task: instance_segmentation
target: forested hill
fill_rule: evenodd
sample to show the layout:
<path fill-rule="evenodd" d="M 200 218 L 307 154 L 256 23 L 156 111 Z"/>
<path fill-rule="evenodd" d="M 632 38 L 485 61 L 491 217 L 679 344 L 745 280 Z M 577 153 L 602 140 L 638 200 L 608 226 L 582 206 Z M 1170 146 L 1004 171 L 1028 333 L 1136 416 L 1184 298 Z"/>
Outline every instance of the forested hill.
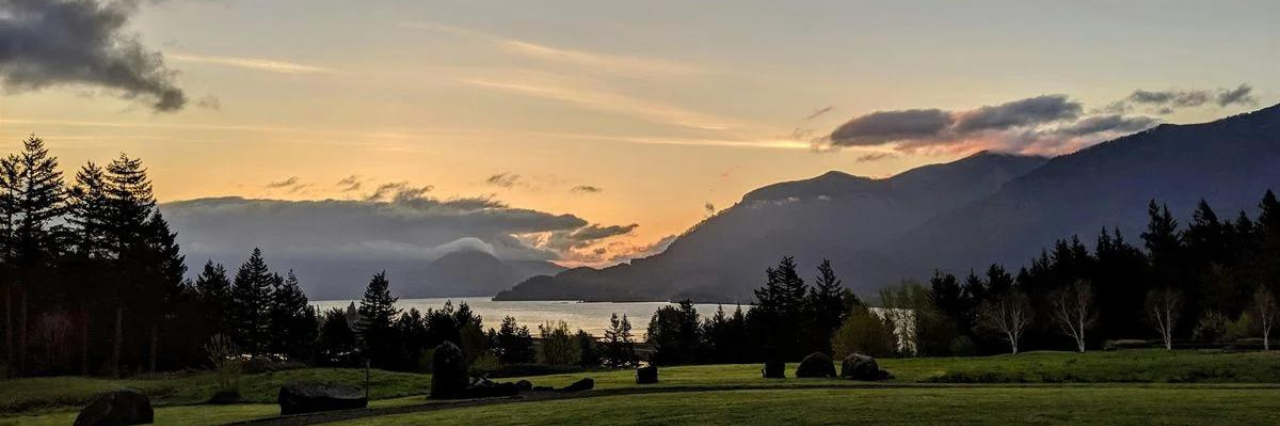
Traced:
<path fill-rule="evenodd" d="M 785 255 L 795 255 L 802 270 L 810 271 L 824 258 L 830 258 L 848 286 L 862 293 L 909 278 L 926 278 L 936 268 L 961 272 L 999 262 L 1016 268 L 1058 239 L 1074 234 L 1095 235 L 1102 227 L 1118 227 L 1123 234 L 1137 237 L 1145 223 L 1147 202 L 1157 199 L 1185 221 L 1202 197 L 1222 213 L 1254 212 L 1259 194 L 1280 186 L 1280 105 L 1208 123 L 1188 125 L 1164 125 L 1053 159 L 982 153 L 950 163 L 922 167 L 879 181 L 833 172 L 808 180 L 770 185 L 747 194 L 741 203 L 695 227 L 659 255 L 600 270 L 579 268 L 550 277 L 535 277 L 497 296 L 501 299 L 570 299 L 615 300 L 654 299 L 745 300 L 763 280 L 763 270 Z"/>

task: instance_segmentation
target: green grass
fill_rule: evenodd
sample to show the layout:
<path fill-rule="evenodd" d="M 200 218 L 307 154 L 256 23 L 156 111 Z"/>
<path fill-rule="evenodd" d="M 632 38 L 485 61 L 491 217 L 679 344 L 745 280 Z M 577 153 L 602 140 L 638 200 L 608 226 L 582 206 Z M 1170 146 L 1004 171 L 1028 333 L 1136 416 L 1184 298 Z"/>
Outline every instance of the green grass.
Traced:
<path fill-rule="evenodd" d="M 882 359 L 881 366 L 897 376 L 889 383 L 870 383 L 831 379 L 761 379 L 759 364 L 662 367 L 659 384 L 648 388 L 697 388 L 755 390 L 772 390 L 781 398 L 790 398 L 791 392 L 780 392 L 781 388 L 829 387 L 833 386 L 852 387 L 846 390 L 794 389 L 802 394 L 828 395 L 834 393 L 865 399 L 881 393 L 919 396 L 956 393 L 954 398 L 968 398 L 971 393 L 980 402 L 987 391 L 1025 393 L 1030 400 L 1059 391 L 1078 399 L 1083 397 L 1073 392 L 1081 385 L 1054 386 L 1058 383 L 1109 383 L 1105 385 L 1084 385 L 1091 392 L 1113 392 L 1140 389 L 1166 399 L 1197 388 L 1209 392 L 1263 392 L 1252 386 L 1233 386 L 1227 384 L 1280 383 L 1280 353 L 1236 353 L 1148 350 L 1080 353 L 1038 352 L 993 357 Z M 225 406 L 200 405 L 213 394 L 215 378 L 209 373 L 158 376 L 120 380 L 73 377 L 20 379 L 0 381 L 0 426 L 69 424 L 85 401 L 97 394 L 116 388 L 131 387 L 149 394 L 157 408 L 157 420 L 163 424 L 202 426 L 275 415 L 278 411 L 274 403 L 279 386 L 290 381 L 315 380 L 363 385 L 363 369 L 306 369 L 247 375 L 242 380 L 242 393 L 252 404 Z M 422 403 L 429 387 L 430 375 L 373 371 L 373 405 Z M 635 387 L 633 370 L 617 370 L 527 377 L 535 384 L 560 387 L 587 376 L 596 380 L 596 389 L 621 389 Z M 1038 383 L 1051 385 L 1027 386 L 966 385 L 971 382 L 992 383 Z M 617 398 L 668 398 L 666 394 Z M 1177 384 L 1188 382 L 1211 384 L 1193 386 Z M 786 368 L 789 375 L 795 370 L 793 363 Z M 1264 392 L 1280 391 L 1279 385 Z M 883 389 L 852 389 L 878 386 Z M 1125 383 L 1153 383 L 1140 386 Z M 506 406 L 494 410 L 516 409 Z"/>
<path fill-rule="evenodd" d="M 823 425 L 846 424 L 903 425 L 1187 425 L 1241 425 L 1274 424 L 1280 411 L 1280 389 L 1239 389 L 1198 386 L 1182 388 L 1172 385 L 1148 386 L 987 386 L 935 388 L 807 389 L 680 392 L 536 402 L 386 416 L 339 423 L 333 426 L 388 426 L 436 424 L 533 425 Z"/>
<path fill-rule="evenodd" d="M 155 406 L 168 406 L 202 404 L 212 396 L 216 388 L 216 379 L 209 373 L 177 374 L 118 380 L 78 377 L 32 378 L 0 381 L 0 417 L 14 415 L 79 409 L 94 396 L 114 389 L 125 388 L 137 389 L 148 395 Z M 274 404 L 280 386 L 288 382 L 312 380 L 343 383 L 363 386 L 365 372 L 361 369 L 301 369 L 246 375 L 241 380 L 241 393 L 248 402 Z M 423 394 L 429 389 L 430 375 L 372 370 L 371 379 L 373 400 Z"/>

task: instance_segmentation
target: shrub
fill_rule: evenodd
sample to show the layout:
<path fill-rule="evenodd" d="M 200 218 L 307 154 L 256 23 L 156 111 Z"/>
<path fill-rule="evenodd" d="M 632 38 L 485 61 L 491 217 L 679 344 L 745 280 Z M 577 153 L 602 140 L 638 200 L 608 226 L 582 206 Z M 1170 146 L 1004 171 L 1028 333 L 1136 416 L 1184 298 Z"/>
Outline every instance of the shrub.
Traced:
<path fill-rule="evenodd" d="M 852 353 L 861 353 L 875 357 L 884 357 L 894 355 L 897 342 L 892 323 L 874 314 L 864 307 L 856 307 L 845 320 L 833 338 L 832 345 L 836 358 L 841 359 Z"/>
<path fill-rule="evenodd" d="M 215 400 L 234 400 L 240 398 L 240 379 L 243 372 L 243 360 L 239 349 L 225 336 L 219 334 L 212 337 L 205 346 L 205 350 L 213 367 L 218 384 L 218 389 L 214 397 Z"/>
<path fill-rule="evenodd" d="M 579 348 L 574 343 L 567 324 L 563 320 L 556 323 L 549 323 L 539 326 L 541 340 L 539 350 L 539 362 L 552 365 L 574 365 L 578 364 Z"/>
<path fill-rule="evenodd" d="M 1201 318 L 1193 330 L 1192 335 L 1193 340 L 1203 343 L 1223 343 L 1247 335 L 1249 317 L 1244 316 L 1238 321 L 1233 321 L 1225 315 L 1216 311 L 1208 311 Z"/>
<path fill-rule="evenodd" d="M 502 369 L 503 364 L 497 355 L 490 351 L 484 351 L 477 355 L 470 365 L 469 372 L 471 376 L 478 376 L 487 377 L 493 373 Z"/>

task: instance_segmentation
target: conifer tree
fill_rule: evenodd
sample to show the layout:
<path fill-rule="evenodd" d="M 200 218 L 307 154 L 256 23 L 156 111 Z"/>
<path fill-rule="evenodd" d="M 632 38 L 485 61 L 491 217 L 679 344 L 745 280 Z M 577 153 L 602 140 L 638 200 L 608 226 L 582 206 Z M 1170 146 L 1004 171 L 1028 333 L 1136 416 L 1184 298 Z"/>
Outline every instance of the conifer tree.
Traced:
<path fill-rule="evenodd" d="M 269 308 L 274 277 L 270 272 L 260 249 L 255 248 L 250 257 L 239 269 L 233 281 L 231 289 L 231 306 L 227 313 L 232 332 L 231 336 L 237 346 L 253 355 L 258 355 L 267 349 L 266 345 L 270 336 L 269 327 L 270 321 Z"/>
<path fill-rule="evenodd" d="M 633 339 L 632 326 L 628 318 L 625 314 L 620 318 L 615 312 L 610 319 L 610 327 L 604 332 L 604 360 L 607 365 L 616 368 L 623 368 L 633 366 L 639 361 L 635 351 L 635 343 Z"/>
<path fill-rule="evenodd" d="M 830 346 L 831 338 L 840 326 L 849 311 L 846 307 L 846 293 L 829 260 L 824 259 L 818 267 L 819 274 L 814 284 L 810 289 L 807 302 L 810 312 L 809 317 L 812 325 L 808 333 L 810 341 L 805 346 L 812 346 L 815 350 L 830 354 Z"/>
<path fill-rule="evenodd" d="M 316 339 L 316 315 L 302 290 L 295 274 L 291 269 L 283 280 L 277 275 L 273 277 L 272 303 L 269 308 L 272 353 L 286 354 L 293 358 L 305 358 L 309 346 Z"/>
<path fill-rule="evenodd" d="M 230 330 L 226 311 L 232 306 L 231 291 L 231 284 L 224 266 L 208 260 L 194 282 L 195 289 L 202 303 L 202 312 L 213 325 L 212 334 L 228 334 Z"/>
<path fill-rule="evenodd" d="M 396 354 L 396 340 L 394 334 L 393 322 L 400 311 L 394 306 L 398 299 L 392 296 L 389 290 L 389 282 L 386 277 L 385 270 L 374 275 L 368 284 L 358 310 L 360 319 L 357 327 L 357 331 L 368 358 L 375 365 L 381 367 L 387 367 L 394 363 Z"/>
<path fill-rule="evenodd" d="M 802 347 L 800 336 L 795 332 L 806 325 L 806 296 L 808 287 L 796 271 L 796 265 L 792 257 L 788 256 L 783 258 L 776 268 L 768 268 L 766 272 L 768 279 L 764 286 L 753 291 L 758 304 L 748 314 L 749 322 L 753 327 L 752 333 L 759 338 L 764 355 L 769 358 L 779 360 L 797 359 L 814 349 Z"/>

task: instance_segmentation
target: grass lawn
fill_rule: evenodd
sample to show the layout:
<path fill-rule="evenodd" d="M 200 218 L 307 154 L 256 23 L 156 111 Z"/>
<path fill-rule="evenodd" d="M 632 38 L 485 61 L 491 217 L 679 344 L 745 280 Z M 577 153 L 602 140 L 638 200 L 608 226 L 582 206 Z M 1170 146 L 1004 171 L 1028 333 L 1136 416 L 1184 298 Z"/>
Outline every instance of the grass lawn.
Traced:
<path fill-rule="evenodd" d="M 970 410 L 997 409 L 999 394 L 1015 395 L 1031 407 L 1022 414 L 1036 413 L 1054 400 L 1070 401 L 1103 410 L 1115 401 L 1123 401 L 1127 392 L 1150 393 L 1151 399 L 1174 405 L 1195 405 L 1197 392 L 1219 396 L 1213 404 L 1244 404 L 1258 394 L 1280 401 L 1280 386 L 1239 386 L 1250 383 L 1280 384 L 1280 353 L 1236 353 L 1148 350 L 1086 353 L 1032 352 L 1008 357 L 881 359 L 882 366 L 896 376 L 892 382 L 870 383 L 831 379 L 761 379 L 759 364 L 662 367 L 659 384 L 649 388 L 681 388 L 714 387 L 716 392 L 682 393 L 690 398 L 711 398 L 709 407 L 731 406 L 769 389 L 781 401 L 801 394 L 843 402 L 873 400 L 884 394 L 929 402 L 938 395 L 950 395 L 937 400 L 939 404 L 965 403 L 981 404 Z M 274 403 L 279 386 L 290 381 L 314 380 L 363 385 L 363 369 L 306 369 L 247 375 L 242 380 L 242 393 L 252 404 L 225 406 L 200 405 L 214 392 L 214 377 L 207 373 L 166 375 L 118 380 L 75 377 L 39 378 L 0 381 L 0 426 L 70 424 L 76 412 L 91 396 L 119 387 L 133 387 L 150 395 L 157 410 L 158 424 L 202 426 L 276 415 L 278 409 Z M 429 387 L 430 375 L 373 371 L 372 406 L 422 404 Z M 620 370 L 528 377 L 535 385 L 564 386 L 583 377 L 594 377 L 597 389 L 622 389 L 634 387 L 634 371 Z M 559 401 L 473 409 L 503 412 L 553 404 L 585 404 L 591 401 L 639 400 L 668 401 L 672 394 L 592 398 L 584 401 Z M 851 389 L 797 389 L 784 392 L 779 389 L 813 387 L 846 386 Z M 992 386 L 1013 383 L 1048 384 L 1028 386 Z M 1090 401 L 1091 394 L 1106 396 L 1105 400 Z M 1193 407 L 1170 407 L 1173 413 Z M 418 416 L 449 416 L 443 412 Z M 795 364 L 789 364 L 787 374 L 793 374 Z M 1075 385 L 1054 386 L 1058 383 L 1079 383 Z M 1145 402 L 1133 401 L 1134 408 Z"/>
<path fill-rule="evenodd" d="M 1249 425 L 1274 424 L 1280 420 L 1280 389 L 1221 389 L 1210 385 L 1181 388 L 1177 385 L 1141 386 L 1034 386 L 967 385 L 941 388 L 787 389 L 663 393 L 498 405 L 379 417 L 333 424 L 337 426 L 399 426 L 439 424 L 528 425 L 813 425 L 858 424 L 891 425 L 1190 425 Z"/>

